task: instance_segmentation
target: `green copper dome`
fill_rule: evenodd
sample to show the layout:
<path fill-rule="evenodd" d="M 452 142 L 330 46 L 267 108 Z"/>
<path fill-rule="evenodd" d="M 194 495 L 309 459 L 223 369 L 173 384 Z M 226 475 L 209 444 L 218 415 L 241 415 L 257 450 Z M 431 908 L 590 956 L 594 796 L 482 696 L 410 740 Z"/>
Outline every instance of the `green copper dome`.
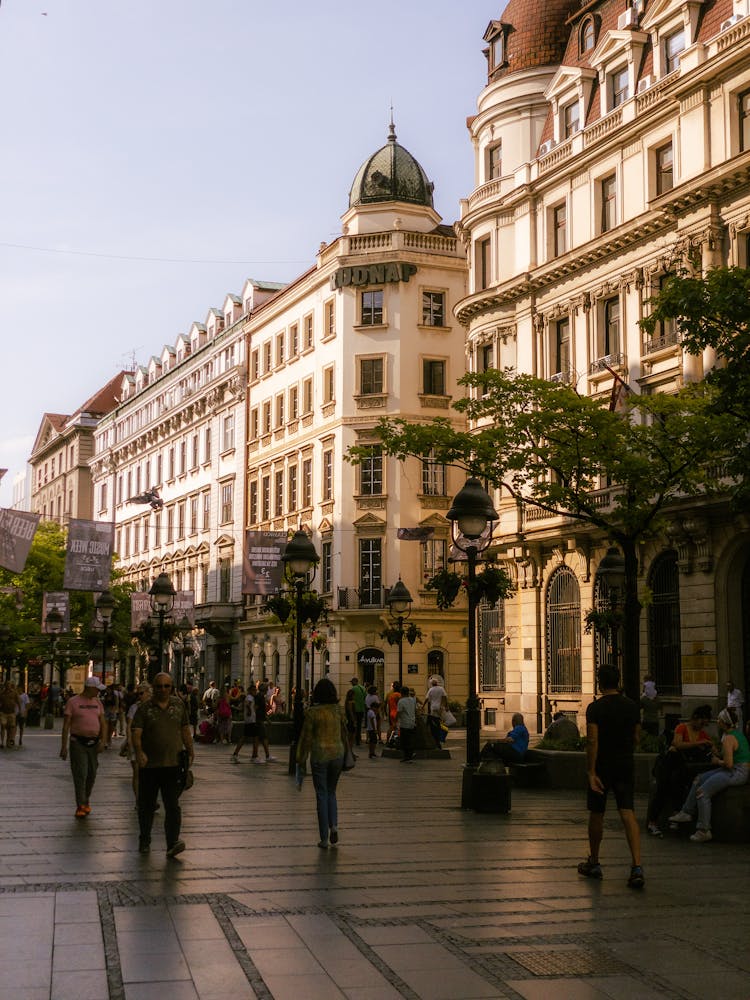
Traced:
<path fill-rule="evenodd" d="M 358 171 L 350 191 L 349 208 L 359 205 L 397 201 L 433 208 L 433 185 L 418 162 L 404 147 L 397 143 L 394 126 L 391 122 L 387 143 L 364 162 Z"/>

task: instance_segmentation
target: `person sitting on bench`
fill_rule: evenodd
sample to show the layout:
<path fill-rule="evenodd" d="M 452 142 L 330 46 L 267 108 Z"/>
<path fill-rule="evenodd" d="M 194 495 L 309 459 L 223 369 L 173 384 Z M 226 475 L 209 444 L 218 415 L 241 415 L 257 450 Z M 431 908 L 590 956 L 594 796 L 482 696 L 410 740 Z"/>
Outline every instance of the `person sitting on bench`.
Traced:
<path fill-rule="evenodd" d="M 514 713 L 512 717 L 513 728 L 507 734 L 505 738 L 493 743 L 493 751 L 495 756 L 503 761 L 506 765 L 523 763 L 529 743 L 529 733 L 524 723 L 524 716 L 520 713 Z"/>

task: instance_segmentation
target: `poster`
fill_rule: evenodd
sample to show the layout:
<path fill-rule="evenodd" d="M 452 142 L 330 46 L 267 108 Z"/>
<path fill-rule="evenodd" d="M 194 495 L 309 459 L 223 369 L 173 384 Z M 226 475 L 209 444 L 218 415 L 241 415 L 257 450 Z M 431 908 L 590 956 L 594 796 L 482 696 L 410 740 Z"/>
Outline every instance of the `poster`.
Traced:
<path fill-rule="evenodd" d="M 0 566 L 16 573 L 23 572 L 31 545 L 40 519 L 41 515 L 6 509 L 0 509 Z"/>
<path fill-rule="evenodd" d="M 281 557 L 287 542 L 287 533 L 280 532 L 247 531 L 245 547 L 243 553 L 243 571 L 242 590 L 243 594 L 268 595 L 276 593 L 282 589 L 284 568 Z"/>
<path fill-rule="evenodd" d="M 45 592 L 43 595 L 41 631 L 46 634 L 50 634 L 46 624 L 47 614 L 54 608 L 63 616 L 63 625 L 59 632 L 66 633 L 70 632 L 70 606 L 69 593 L 62 591 L 56 592 Z"/>
<path fill-rule="evenodd" d="M 64 589 L 98 592 L 109 588 L 114 538 L 114 524 L 110 522 L 99 522 L 77 519 L 71 519 L 69 524 L 64 578 Z"/>

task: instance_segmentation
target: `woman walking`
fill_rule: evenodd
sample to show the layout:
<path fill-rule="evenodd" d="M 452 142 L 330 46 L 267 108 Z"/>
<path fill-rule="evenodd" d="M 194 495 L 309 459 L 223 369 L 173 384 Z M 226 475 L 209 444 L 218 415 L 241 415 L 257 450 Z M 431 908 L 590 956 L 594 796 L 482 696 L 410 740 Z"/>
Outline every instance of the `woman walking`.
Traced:
<path fill-rule="evenodd" d="M 317 682 L 313 691 L 313 703 L 306 713 L 302 730 L 297 746 L 296 761 L 301 769 L 310 755 L 312 777 L 316 795 L 316 805 L 320 839 L 317 845 L 323 850 L 338 843 L 338 822 L 336 788 L 343 766 L 347 736 L 344 714 L 339 702 L 336 687 L 328 678 L 323 678 Z"/>

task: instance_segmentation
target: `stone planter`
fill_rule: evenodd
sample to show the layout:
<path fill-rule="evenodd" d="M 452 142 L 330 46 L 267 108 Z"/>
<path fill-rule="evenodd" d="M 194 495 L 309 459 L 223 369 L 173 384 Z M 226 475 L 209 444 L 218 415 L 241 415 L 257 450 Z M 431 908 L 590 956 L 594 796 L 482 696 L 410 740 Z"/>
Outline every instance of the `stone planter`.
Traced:
<path fill-rule="evenodd" d="M 528 762 L 543 762 L 546 767 L 546 786 L 551 788 L 574 789 L 586 790 L 586 752 L 529 749 L 526 756 Z M 640 793 L 648 793 L 651 787 L 652 771 L 657 754 L 652 753 L 635 753 L 635 790 Z"/>

